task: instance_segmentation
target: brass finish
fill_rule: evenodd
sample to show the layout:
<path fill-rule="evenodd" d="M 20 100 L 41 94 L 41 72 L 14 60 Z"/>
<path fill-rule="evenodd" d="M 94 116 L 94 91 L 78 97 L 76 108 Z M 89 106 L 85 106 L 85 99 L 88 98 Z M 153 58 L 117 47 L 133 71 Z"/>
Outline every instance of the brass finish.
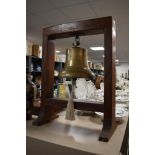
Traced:
<path fill-rule="evenodd" d="M 75 78 L 93 78 L 95 75 L 94 74 L 89 68 L 87 61 L 87 51 L 83 48 L 77 47 L 73 47 L 66 50 L 66 61 L 64 69 L 62 72 L 61 71 L 59 75 L 60 77 Z"/>

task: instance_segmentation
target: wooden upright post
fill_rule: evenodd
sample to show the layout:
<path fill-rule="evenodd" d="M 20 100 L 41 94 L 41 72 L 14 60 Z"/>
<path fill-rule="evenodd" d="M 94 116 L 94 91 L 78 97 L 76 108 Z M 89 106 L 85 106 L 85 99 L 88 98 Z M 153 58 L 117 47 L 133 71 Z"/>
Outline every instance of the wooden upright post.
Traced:
<path fill-rule="evenodd" d="M 112 135 L 116 127 L 115 112 L 115 79 L 116 81 L 115 74 L 115 67 L 116 49 L 116 32 L 115 23 L 116 22 L 112 21 L 110 26 L 106 28 L 105 27 L 104 38 L 104 43 L 105 49 L 104 53 L 105 57 L 104 66 L 104 115 L 103 126 L 102 131 L 100 135 L 99 140 L 108 141 Z"/>
<path fill-rule="evenodd" d="M 43 32 L 43 48 L 42 65 L 42 74 L 41 97 L 41 111 L 39 115 L 39 118 L 34 121 L 33 124 L 34 125 L 41 125 L 45 123 L 50 121 L 50 120 L 55 118 L 58 117 L 55 113 L 56 110 L 55 107 L 47 105 L 47 98 L 52 98 L 53 96 L 53 92 L 54 76 L 54 66 L 55 50 L 54 43 L 50 40 L 48 40 L 48 36 L 44 34 L 44 30 Z"/>

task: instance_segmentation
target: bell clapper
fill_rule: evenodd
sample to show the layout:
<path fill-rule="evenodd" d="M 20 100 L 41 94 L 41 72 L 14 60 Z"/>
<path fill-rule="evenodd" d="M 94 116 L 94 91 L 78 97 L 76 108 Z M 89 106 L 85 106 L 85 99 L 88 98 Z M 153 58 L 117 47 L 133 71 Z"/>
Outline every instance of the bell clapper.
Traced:
<path fill-rule="evenodd" d="M 74 103 L 73 99 L 74 101 L 74 92 L 75 80 L 73 77 L 72 81 L 71 90 L 69 90 L 69 97 L 66 110 L 66 114 L 65 119 L 68 120 L 75 120 L 75 114 Z"/>

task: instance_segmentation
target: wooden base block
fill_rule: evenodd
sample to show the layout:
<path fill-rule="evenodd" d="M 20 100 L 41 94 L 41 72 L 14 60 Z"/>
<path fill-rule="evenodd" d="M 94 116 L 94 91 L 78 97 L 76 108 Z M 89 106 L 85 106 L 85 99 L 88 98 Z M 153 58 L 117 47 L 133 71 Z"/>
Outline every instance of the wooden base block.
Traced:
<path fill-rule="evenodd" d="M 115 126 L 110 129 L 103 129 L 99 137 L 99 141 L 108 142 L 112 136 L 117 126 Z"/>
<path fill-rule="evenodd" d="M 60 108 L 58 108 L 46 105 L 46 106 L 41 109 L 39 116 L 36 120 L 33 121 L 33 125 L 38 126 L 45 124 L 56 118 L 58 118 L 58 117 L 57 113 L 61 111 L 62 111 L 63 108 L 58 107 Z"/>
<path fill-rule="evenodd" d="M 48 118 L 45 118 L 41 117 L 43 118 L 40 117 L 35 120 L 34 120 L 32 124 L 35 126 L 39 126 L 47 123 L 54 119 L 60 117 L 57 115 L 52 115 L 52 116 Z"/>

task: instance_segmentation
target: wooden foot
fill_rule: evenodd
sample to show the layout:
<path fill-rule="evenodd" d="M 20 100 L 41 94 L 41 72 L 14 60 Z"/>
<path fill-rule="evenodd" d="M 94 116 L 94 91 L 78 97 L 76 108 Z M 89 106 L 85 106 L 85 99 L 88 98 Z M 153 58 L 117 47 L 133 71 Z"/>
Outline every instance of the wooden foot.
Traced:
<path fill-rule="evenodd" d="M 52 115 L 51 117 L 39 117 L 33 121 L 33 125 L 35 126 L 39 126 L 47 123 L 56 118 L 58 118 L 58 115 L 54 114 L 56 115 Z"/>
<path fill-rule="evenodd" d="M 113 134 L 116 128 L 116 125 L 114 126 L 113 127 L 109 129 L 105 129 L 103 128 L 101 133 L 99 137 L 99 141 L 108 142 L 111 137 Z"/>
<path fill-rule="evenodd" d="M 38 126 L 42 125 L 49 122 L 54 119 L 57 118 L 58 118 L 57 111 L 58 113 L 58 109 L 52 108 L 49 106 L 45 106 L 45 107 L 41 109 L 39 116 L 36 120 L 33 121 L 33 125 Z M 59 110 L 60 112 L 60 109 Z"/>

